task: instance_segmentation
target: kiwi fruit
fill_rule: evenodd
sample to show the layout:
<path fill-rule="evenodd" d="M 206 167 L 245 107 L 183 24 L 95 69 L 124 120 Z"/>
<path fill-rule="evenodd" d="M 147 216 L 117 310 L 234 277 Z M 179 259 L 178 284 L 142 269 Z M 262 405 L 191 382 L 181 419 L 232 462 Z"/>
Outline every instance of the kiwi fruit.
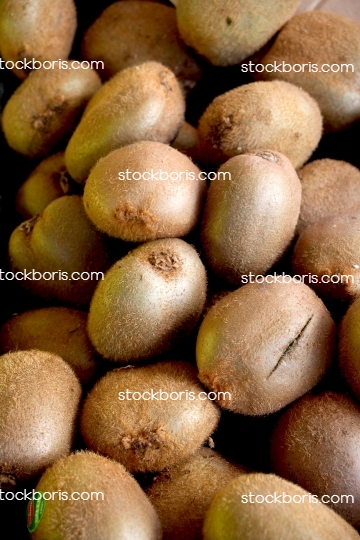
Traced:
<path fill-rule="evenodd" d="M 101 84 L 100 79 L 96 72 L 90 69 L 63 69 L 55 68 L 50 70 L 42 69 L 32 72 L 28 77 L 15 91 L 5 105 L 2 117 L 2 126 L 5 137 L 9 146 L 19 153 L 31 158 L 45 157 L 52 152 L 58 143 L 74 129 L 81 113 L 89 99 L 99 88 Z"/>
<path fill-rule="evenodd" d="M 301 198 L 301 185 L 295 170 L 289 160 L 282 154 L 268 150 L 260 150 L 256 152 L 243 154 L 230 159 L 219 169 L 217 179 L 211 183 L 208 193 L 203 217 L 201 237 L 205 257 L 212 270 L 226 280 L 236 285 L 242 284 L 243 275 L 251 273 L 263 274 L 279 260 L 292 240 L 299 214 Z"/>
<path fill-rule="evenodd" d="M 56 492 L 59 496 L 46 500 L 43 513 L 37 526 L 31 534 L 31 540 L 73 540 L 82 538 L 88 540 L 161 540 L 161 529 L 157 515 L 148 499 L 136 481 L 121 464 L 90 452 L 80 451 L 59 460 L 46 470 L 35 489 L 45 494 Z M 72 493 L 87 494 L 88 499 L 71 500 Z M 65 490 L 69 499 L 65 499 Z"/>
<path fill-rule="evenodd" d="M 14 63 L 20 61 L 34 59 L 38 61 L 66 59 L 71 51 L 77 24 L 76 15 L 76 8 L 73 0 L 52 0 L 50 10 L 48 0 L 2 0 L 0 11 L 0 52 L 3 59 Z M 21 79 L 26 78 L 27 70 L 19 66 L 13 66 L 12 71 Z"/>
<path fill-rule="evenodd" d="M 338 301 L 351 302 L 360 295 L 360 213 L 355 214 L 343 214 L 327 217 L 310 225 L 302 234 L 295 245 L 292 261 L 294 273 L 305 276 L 308 283 L 322 297 Z"/>
<path fill-rule="evenodd" d="M 97 382 L 86 398 L 81 415 L 80 430 L 87 448 L 120 462 L 131 472 L 156 472 L 172 466 L 188 458 L 200 448 L 216 428 L 220 414 L 219 410 L 213 402 L 208 399 L 204 390 L 198 381 L 196 369 L 185 361 L 162 361 L 155 364 L 139 367 L 119 368 L 109 372 Z"/>
<path fill-rule="evenodd" d="M 302 283 L 288 282 L 263 283 L 250 283 L 227 295 L 213 306 L 206 315 L 199 329 L 196 346 L 196 359 L 199 371 L 199 379 L 207 387 L 218 394 L 217 403 L 222 407 L 244 415 L 257 416 L 276 412 L 307 392 L 320 381 L 331 363 L 335 346 L 335 325 L 329 313 L 322 302 L 308 286 Z"/>
<path fill-rule="evenodd" d="M 251 0 L 229 0 L 220 3 L 216 0 L 176 0 L 176 13 L 180 33 L 185 42 L 214 65 L 223 66 L 237 64 L 259 49 L 293 16 L 300 0 L 268 0 L 265 5 Z"/>
<path fill-rule="evenodd" d="M 84 189 L 84 207 L 88 216 L 97 228 L 111 236 L 133 242 L 142 242 L 167 237 L 182 237 L 191 232 L 198 223 L 206 190 L 206 183 L 198 177 L 200 171 L 189 158 L 169 146 L 162 143 L 150 141 L 141 141 L 113 151 L 105 157 L 99 160 L 90 173 Z"/>
<path fill-rule="evenodd" d="M 146 62 L 138 66 L 132 66 L 119 72 L 109 81 L 105 84 L 89 103 L 80 122 L 72 136 L 65 151 L 65 160 L 68 171 L 73 178 L 80 183 L 85 183 L 91 169 L 99 159 L 117 148 L 142 140 L 156 141 L 168 144 L 175 138 L 184 120 L 185 102 L 180 86 L 175 76 L 168 68 L 157 62 Z"/>
<path fill-rule="evenodd" d="M 255 473 L 239 476 L 217 492 L 213 498 L 205 519 L 203 540 L 315 540 L 357 540 L 359 536 L 355 529 L 328 507 L 315 500 L 314 496 L 300 487 L 273 474 Z M 274 498 L 280 499 L 279 504 Z M 283 504 L 282 497 L 287 501 Z"/>
<path fill-rule="evenodd" d="M 59 152 L 46 158 L 33 170 L 19 189 L 16 196 L 16 208 L 19 214 L 26 220 L 31 218 L 39 214 L 55 199 L 65 195 L 73 194 L 76 188 L 73 181 L 69 176 L 66 170 L 65 161 L 63 152 Z"/>
<path fill-rule="evenodd" d="M 199 159 L 198 152 L 199 139 L 197 129 L 187 122 L 184 122 L 181 127 L 175 139 L 172 143 L 172 147 L 182 153 L 186 155 L 193 161 L 196 163 Z"/>
<path fill-rule="evenodd" d="M 110 265 L 109 245 L 104 235 L 97 231 L 86 215 L 81 196 L 73 195 L 56 199 L 46 207 L 42 214 L 24 222 L 13 231 L 9 243 L 9 255 L 12 272 L 38 272 L 28 277 L 20 275 L 20 284 L 27 290 L 49 301 L 54 300 L 68 304 L 83 306 L 88 305 L 97 284 L 97 279 L 102 279 L 102 274 Z M 73 275 L 74 271 L 80 274 Z"/>
<path fill-rule="evenodd" d="M 204 164 L 217 166 L 234 156 L 263 149 L 273 150 L 286 155 L 292 163 L 295 169 L 301 167 L 309 158 L 319 143 L 322 133 L 322 117 L 317 103 L 308 93 L 292 84 L 282 81 L 259 81 L 240 86 L 215 98 L 202 115 L 199 122 L 199 147 L 200 157 Z"/>
<path fill-rule="evenodd" d="M 274 471 L 284 478 L 297 483 L 314 494 L 321 495 L 335 496 L 328 504 L 345 519 L 356 527 L 360 526 L 360 485 L 358 472 L 360 464 L 360 406 L 347 396 L 333 392 L 326 392 L 319 395 L 306 395 L 282 415 L 274 431 L 271 446 L 272 463 Z M 340 499 L 340 495 L 350 495 L 349 499 Z"/>
<path fill-rule="evenodd" d="M 350 387 L 359 401 L 360 399 L 360 299 L 357 299 L 351 304 L 341 322 L 339 328 L 339 363 L 340 369 Z"/>
<path fill-rule="evenodd" d="M 360 69 L 360 24 L 356 21 L 338 14 L 316 10 L 297 14 L 285 25 L 276 38 L 274 42 L 261 61 L 265 64 L 281 64 L 296 65 L 296 71 L 292 70 L 281 72 L 270 72 L 266 70 L 259 74 L 260 78 L 269 80 L 280 79 L 297 85 L 309 93 L 318 103 L 324 118 L 324 127 L 326 131 L 336 131 L 346 128 L 360 119 L 360 99 L 357 75 Z M 327 72 L 321 71 L 324 64 Z"/>
<path fill-rule="evenodd" d="M 156 475 L 151 484 L 145 491 L 158 514 L 163 530 L 163 540 L 202 540 L 202 528 L 205 515 L 210 505 L 213 495 L 226 484 L 240 475 L 247 473 L 248 469 L 236 464 L 229 462 L 217 452 L 209 448 L 203 447 L 186 461 Z"/>
<path fill-rule="evenodd" d="M 185 92 L 192 89 L 201 76 L 201 68 L 194 58 L 190 54 L 178 32 L 175 10 L 169 6 L 143 1 L 134 0 L 130 2 L 117 1 L 106 8 L 100 16 L 85 33 L 82 44 L 82 55 L 85 59 L 103 61 L 104 67 L 100 74 L 107 79 L 123 69 L 149 61 L 156 61 L 168 67 L 179 80 Z"/>
<path fill-rule="evenodd" d="M 0 357 L 0 484 L 2 488 L 11 488 L 22 482 L 30 480 L 40 474 L 56 460 L 70 452 L 73 440 L 76 419 L 81 393 L 81 387 L 73 371 L 59 356 L 43 351 L 31 350 L 11 352 Z"/>
<path fill-rule="evenodd" d="M 95 352 L 86 333 L 87 313 L 79 310 L 63 307 L 49 307 L 25 312 L 10 319 L 0 328 L 0 355 L 12 351 L 36 349 L 53 353 L 58 355 L 71 366 L 81 383 L 86 385 L 93 379 L 97 371 L 98 363 Z"/>
<path fill-rule="evenodd" d="M 131 363 L 164 353 L 172 346 L 181 342 L 194 328 L 204 308 L 206 297 L 206 276 L 205 269 L 195 249 L 181 239 L 172 238 L 151 241 L 138 247 L 113 265 L 106 274 L 104 280 L 98 284 L 91 302 L 88 323 L 89 336 L 96 350 L 106 359 L 125 364 Z"/>
<path fill-rule="evenodd" d="M 296 230 L 298 236 L 310 225 L 326 217 L 342 214 L 360 213 L 360 170 L 349 163 L 343 161 L 325 158 L 313 161 L 302 168 L 298 172 L 302 187 L 302 198 L 299 219 Z"/>

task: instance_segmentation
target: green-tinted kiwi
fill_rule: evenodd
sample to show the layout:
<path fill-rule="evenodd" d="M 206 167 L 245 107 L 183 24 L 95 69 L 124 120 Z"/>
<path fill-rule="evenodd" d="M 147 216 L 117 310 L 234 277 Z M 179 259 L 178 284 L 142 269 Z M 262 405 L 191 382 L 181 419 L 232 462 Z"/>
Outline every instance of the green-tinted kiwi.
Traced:
<path fill-rule="evenodd" d="M 34 59 L 38 61 L 66 59 L 70 53 L 76 28 L 76 8 L 73 0 L 52 0 L 50 10 L 48 0 L 2 0 L 0 7 L 0 50 L 2 58 L 6 61 L 16 62 L 25 60 L 30 61 Z M 12 70 L 18 77 L 24 78 L 29 69 L 25 69 L 19 64 Z"/>
<path fill-rule="evenodd" d="M 352 303 L 346 313 L 341 322 L 339 329 L 339 366 L 348 384 L 356 396 L 359 401 L 360 399 L 360 298 Z"/>
<path fill-rule="evenodd" d="M 306 281 L 317 293 L 324 297 L 342 301 L 350 302 L 360 296 L 360 213 L 356 214 L 343 214 L 324 218 L 311 225 L 302 233 L 295 246 L 292 260 L 294 273 L 300 275 L 307 276 Z"/>
<path fill-rule="evenodd" d="M 189 158 L 169 146 L 162 143 L 150 141 L 141 141 L 113 151 L 95 165 L 87 180 L 84 191 L 84 207 L 90 220 L 103 232 L 126 241 L 141 242 L 167 237 L 182 237 L 191 232 L 198 223 L 206 190 L 206 183 L 198 177 L 200 171 Z"/>
<path fill-rule="evenodd" d="M 98 232 L 87 217 L 83 207 L 82 197 L 75 195 L 59 198 L 50 203 L 41 215 L 24 222 L 14 230 L 10 238 L 9 247 L 9 253 L 12 272 L 29 272 L 33 270 L 39 273 L 26 278 L 24 274 L 19 276 L 19 283 L 25 288 L 31 292 L 49 300 L 56 300 L 74 305 L 88 305 L 97 283 L 97 279 L 102 279 L 101 273 L 105 271 L 110 264 L 109 248 L 106 237 Z M 82 280 L 80 274 L 85 271 Z M 72 276 L 75 271 L 79 273 Z M 40 276 L 39 272 L 46 275 Z"/>
<path fill-rule="evenodd" d="M 255 473 L 254 474 L 242 475 L 217 492 L 213 499 L 205 520 L 203 540 L 335 540 L 355 540 L 359 538 L 358 532 L 324 504 L 319 503 L 312 494 L 280 477 L 271 474 Z"/>
<path fill-rule="evenodd" d="M 202 540 L 202 528 L 204 519 L 212 498 L 215 493 L 229 482 L 240 475 L 248 472 L 248 470 L 238 465 L 229 462 L 217 452 L 208 448 L 202 448 L 188 460 L 157 475 L 146 491 L 159 516 L 163 531 L 163 540 Z"/>
<path fill-rule="evenodd" d="M 272 461 L 275 472 L 281 476 L 300 485 L 318 496 L 328 495 L 327 503 L 345 519 L 357 527 L 360 525 L 360 482 L 358 473 L 360 465 L 360 406 L 347 396 L 331 392 L 327 392 L 316 396 L 308 395 L 303 398 L 282 415 L 275 429 L 272 441 Z M 350 496 L 341 499 L 343 495 Z"/>
<path fill-rule="evenodd" d="M 105 9 L 100 16 L 86 32 L 82 44 L 82 56 L 88 60 L 100 60 L 104 62 L 104 67 L 101 74 L 108 79 L 123 69 L 149 61 L 156 61 L 166 66 L 173 71 L 185 90 L 192 89 L 200 77 L 201 73 L 200 67 L 190 55 L 178 32 L 175 11 L 172 7 L 148 2 L 134 0 L 130 2 L 115 2 Z"/>
<path fill-rule="evenodd" d="M 45 471 L 36 488 L 37 492 L 57 494 L 50 500 L 46 500 L 44 510 L 37 527 L 31 535 L 32 540 L 73 540 L 81 538 L 85 540 L 161 540 L 161 530 L 158 518 L 152 506 L 142 490 L 135 480 L 120 464 L 90 452 L 78 452 L 56 462 Z M 64 499 L 66 491 L 69 499 Z M 70 499 L 74 493 L 74 500 Z"/>
<path fill-rule="evenodd" d="M 266 150 L 233 157 L 219 169 L 218 178 L 212 182 L 207 197 L 203 219 L 201 237 L 205 256 L 213 271 L 228 281 L 239 285 L 243 283 L 243 275 L 252 272 L 256 274 L 263 274 L 278 261 L 292 240 L 299 214 L 301 198 L 301 185 L 295 170 L 288 159 L 280 153 Z"/>
<path fill-rule="evenodd" d="M 99 380 L 87 396 L 81 416 L 81 432 L 86 446 L 90 449 L 120 462 L 131 472 L 144 472 L 159 471 L 172 466 L 188 458 L 199 449 L 215 429 L 220 416 L 219 409 L 207 397 L 202 386 L 198 382 L 196 369 L 188 363 L 179 361 L 163 361 L 158 363 L 141 367 L 120 368 L 109 372 Z"/>
<path fill-rule="evenodd" d="M 220 2 L 216 0 L 176 0 L 176 10 L 179 29 L 184 41 L 215 65 L 226 65 L 237 64 L 262 47 L 283 25 L 294 13 L 300 0 L 267 0 L 266 4 L 249 0 L 228 0 Z"/>
<path fill-rule="evenodd" d="M 181 127 L 175 139 L 172 144 L 172 147 L 191 158 L 194 162 L 198 162 L 198 151 L 199 139 L 197 129 L 187 122 L 184 122 Z"/>
<path fill-rule="evenodd" d="M 260 74 L 260 78 L 271 79 L 280 79 L 297 85 L 307 91 L 318 103 L 324 118 L 324 126 L 326 130 L 336 131 L 346 127 L 360 119 L 360 100 L 358 76 L 360 69 L 360 23 L 338 14 L 315 10 L 298 14 L 289 21 L 280 32 L 271 48 L 262 59 L 262 64 L 271 64 L 295 66 L 295 70 L 287 68 L 282 71 L 270 72 L 266 70 Z"/>
<path fill-rule="evenodd" d="M 32 172 L 18 190 L 16 198 L 16 206 L 17 210 L 24 219 L 29 219 L 39 214 L 55 199 L 65 195 L 71 195 L 74 191 L 74 185 L 66 170 L 64 155 L 62 151 L 43 160 Z"/>
<path fill-rule="evenodd" d="M 99 283 L 91 302 L 88 325 L 89 336 L 97 351 L 107 359 L 127 364 L 151 357 L 165 352 L 174 344 L 180 341 L 194 329 L 204 307 L 206 296 L 206 276 L 205 269 L 194 248 L 181 239 L 165 239 L 149 242 L 135 249 L 116 263 L 106 274 L 104 280 Z"/>
<path fill-rule="evenodd" d="M 322 132 L 322 117 L 317 103 L 308 93 L 292 84 L 281 81 L 262 82 L 261 81 L 244 85 L 229 91 L 215 98 L 203 114 L 199 123 L 200 157 L 206 163 L 213 165 L 219 165 L 235 155 L 252 152 L 264 148 L 277 151 L 286 155 L 296 169 L 302 166 L 309 158 L 319 143 Z"/>
<path fill-rule="evenodd" d="M 96 360 L 95 352 L 86 333 L 87 313 L 74 309 L 62 307 L 50 307 L 25 312 L 12 318 L 3 325 L 0 330 L 0 355 L 11 351 L 35 349 L 55 353 L 70 365 L 75 372 L 81 383 L 86 384 L 94 377 L 98 364 Z"/>
<path fill-rule="evenodd" d="M 65 158 L 67 168 L 72 177 L 80 183 L 84 183 L 91 169 L 100 158 L 105 156 L 113 150 L 141 140 L 148 140 L 169 143 L 175 138 L 180 127 L 184 120 L 185 103 L 180 86 L 174 75 L 168 68 L 156 62 L 146 62 L 138 66 L 133 66 L 126 69 L 117 74 L 101 88 L 89 103 L 80 122 L 70 140 L 66 149 Z"/>
<path fill-rule="evenodd" d="M 56 460 L 69 453 L 72 445 L 77 413 L 81 391 L 80 385 L 73 371 L 59 356 L 41 351 L 34 350 L 9 353 L 0 357 L 0 485 L 8 487 L 35 477 Z"/>
<path fill-rule="evenodd" d="M 200 380 L 212 391 L 218 393 L 218 402 L 220 406 L 238 413 L 248 415 L 262 415 L 271 413 L 281 409 L 310 390 L 322 377 L 329 366 L 334 352 L 335 340 L 335 326 L 330 315 L 322 302 L 309 287 L 300 282 L 266 283 L 250 283 L 227 295 L 210 309 L 202 322 L 198 335 L 196 349 L 196 356 Z"/>
<path fill-rule="evenodd" d="M 300 214 L 296 230 L 296 234 L 301 234 L 308 226 L 325 217 L 341 214 L 360 213 L 360 170 L 347 162 L 330 159 L 321 159 L 312 162 L 306 165 L 298 172 L 302 187 L 302 196 Z"/>

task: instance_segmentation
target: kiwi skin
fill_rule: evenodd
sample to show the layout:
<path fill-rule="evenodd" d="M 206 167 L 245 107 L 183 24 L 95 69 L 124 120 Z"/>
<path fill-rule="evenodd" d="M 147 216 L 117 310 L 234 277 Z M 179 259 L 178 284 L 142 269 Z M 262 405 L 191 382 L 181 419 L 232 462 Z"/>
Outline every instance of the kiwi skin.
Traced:
<path fill-rule="evenodd" d="M 11 352 L 0 357 L 0 481 L 1 487 L 14 487 L 19 482 L 28 481 L 44 471 L 50 465 L 61 457 L 69 453 L 72 445 L 76 419 L 81 393 L 80 384 L 72 369 L 58 356 L 51 353 L 35 350 Z"/>
<path fill-rule="evenodd" d="M 254 473 L 239 476 L 217 492 L 213 498 L 204 523 L 203 536 L 204 540 L 273 540 L 347 540 L 354 540 L 358 539 L 358 533 L 344 520 L 324 504 L 314 502 L 314 496 L 300 487 L 273 474 Z M 283 504 L 260 503 L 254 502 L 258 496 L 260 501 L 267 496 L 274 497 L 284 494 L 293 499 Z M 252 502 L 245 503 L 251 500 L 251 493 L 253 497 Z"/>
<path fill-rule="evenodd" d="M 83 385 L 88 385 L 98 371 L 98 363 L 94 350 L 86 333 L 87 317 L 86 312 L 64 307 L 50 307 L 28 311 L 13 317 L 0 328 L 0 355 L 12 351 L 36 349 L 53 353 L 59 356 L 70 365 Z"/>
<path fill-rule="evenodd" d="M 161 540 L 161 529 L 157 515 L 149 501 L 134 478 L 128 473 L 122 465 L 91 452 L 81 451 L 60 460 L 46 470 L 36 487 L 37 491 L 43 492 L 96 493 L 103 493 L 103 501 L 100 494 L 98 500 L 66 500 L 56 497 L 52 500 L 46 501 L 44 513 L 36 529 L 31 535 L 31 540 L 73 540 L 77 538 L 85 538 L 89 540 L 97 540 L 101 539 L 112 540 Z"/>
<path fill-rule="evenodd" d="M 198 450 L 212 433 L 218 424 L 220 413 L 216 405 L 204 396 L 199 397 L 199 393 L 205 389 L 198 382 L 196 369 L 185 361 L 162 361 L 155 364 L 139 367 L 120 368 L 109 372 L 97 382 L 86 398 L 81 415 L 80 430 L 87 448 L 120 462 L 132 473 L 143 472 L 156 472 L 175 465 L 188 458 Z M 127 391 L 144 393 L 152 390 L 156 392 L 167 392 L 168 400 L 164 394 L 155 394 L 157 398 L 134 400 L 120 399 L 119 392 L 125 397 Z M 176 392 L 182 399 L 170 399 L 171 392 Z M 185 398 L 193 393 L 193 399 Z"/>
<path fill-rule="evenodd" d="M 194 248 L 182 240 L 174 239 L 155 240 L 142 245 L 114 264 L 106 274 L 104 280 L 99 282 L 91 302 L 88 323 L 88 334 L 96 350 L 106 359 L 124 364 L 133 363 L 164 353 L 190 333 L 195 327 L 205 306 L 207 285 L 205 269 Z"/>
<path fill-rule="evenodd" d="M 200 118 L 198 130 L 199 134 L 199 149 L 201 161 L 210 166 L 219 166 L 228 159 L 237 155 L 256 151 L 260 149 L 267 149 L 279 152 L 287 156 L 296 170 L 308 160 L 320 141 L 322 133 L 322 117 L 317 103 L 308 93 L 292 84 L 281 81 L 261 81 L 243 85 L 227 92 L 215 98 Z"/>
<path fill-rule="evenodd" d="M 197 129 L 187 122 L 184 122 L 181 127 L 175 139 L 172 143 L 172 147 L 191 158 L 196 164 L 199 160 L 198 152 L 199 138 Z"/>
<path fill-rule="evenodd" d="M 360 297 L 351 304 L 342 320 L 339 327 L 339 366 L 342 373 L 346 380 L 348 385 L 354 393 L 358 400 L 360 400 L 360 365 L 359 361 L 360 357 Z"/>

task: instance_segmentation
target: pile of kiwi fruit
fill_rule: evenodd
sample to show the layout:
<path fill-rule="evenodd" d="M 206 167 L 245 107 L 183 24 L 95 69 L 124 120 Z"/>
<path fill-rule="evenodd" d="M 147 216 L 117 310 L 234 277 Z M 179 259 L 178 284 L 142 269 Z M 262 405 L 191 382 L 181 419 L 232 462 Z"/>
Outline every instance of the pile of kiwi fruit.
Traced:
<path fill-rule="evenodd" d="M 360 527 L 360 158 L 352 143 L 360 137 L 360 23 L 338 14 L 318 10 L 301 13 L 300 0 L 122 0 L 88 4 L 85 0 L 0 0 L 0 96 L 2 168 L 0 190 L 0 419 L 0 517 L 11 538 L 25 540 L 356 540 Z M 289 64 L 324 63 L 354 64 L 354 73 L 248 71 L 244 67 L 284 61 Z M 40 500 L 16 500 L 16 493 L 40 492 Z M 23 58 L 43 64 L 41 68 L 21 68 Z M 283 493 L 286 501 L 268 499 Z"/>

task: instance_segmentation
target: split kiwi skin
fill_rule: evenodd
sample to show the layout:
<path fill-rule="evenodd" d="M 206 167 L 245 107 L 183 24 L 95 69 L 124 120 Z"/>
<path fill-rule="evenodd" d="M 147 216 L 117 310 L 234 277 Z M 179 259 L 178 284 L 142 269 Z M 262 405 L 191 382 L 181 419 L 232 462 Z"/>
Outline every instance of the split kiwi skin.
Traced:
<path fill-rule="evenodd" d="M 46 470 L 36 487 L 36 492 L 63 492 L 58 496 L 46 501 L 44 512 L 36 529 L 31 534 L 31 540 L 73 540 L 83 538 L 89 540 L 161 540 L 161 529 L 157 515 L 149 501 L 136 481 L 125 469 L 122 465 L 91 452 L 81 451 L 60 460 Z M 80 500 L 66 500 L 60 498 L 65 490 L 70 493 L 98 493 L 98 499 Z"/>
<path fill-rule="evenodd" d="M 227 392 L 231 395 L 222 394 L 217 402 L 222 407 L 244 415 L 257 416 L 269 414 L 279 410 L 306 393 L 320 381 L 331 363 L 335 346 L 335 325 L 323 303 L 308 286 L 302 283 L 250 283 L 224 297 L 209 310 L 200 327 L 196 345 L 196 359 L 199 371 L 199 380 L 213 392 Z"/>
<path fill-rule="evenodd" d="M 198 382 L 196 369 L 188 363 L 180 361 L 162 361 L 155 364 L 139 367 L 120 368 L 109 372 L 98 381 L 87 397 L 81 414 L 80 429 L 86 446 L 90 449 L 120 462 L 131 472 L 156 472 L 175 465 L 188 458 L 200 448 L 216 428 L 220 415 L 218 407 L 204 395 L 198 396 L 204 389 Z M 132 393 L 154 392 L 154 400 L 147 394 L 144 398 L 126 399 L 128 391 Z"/>

